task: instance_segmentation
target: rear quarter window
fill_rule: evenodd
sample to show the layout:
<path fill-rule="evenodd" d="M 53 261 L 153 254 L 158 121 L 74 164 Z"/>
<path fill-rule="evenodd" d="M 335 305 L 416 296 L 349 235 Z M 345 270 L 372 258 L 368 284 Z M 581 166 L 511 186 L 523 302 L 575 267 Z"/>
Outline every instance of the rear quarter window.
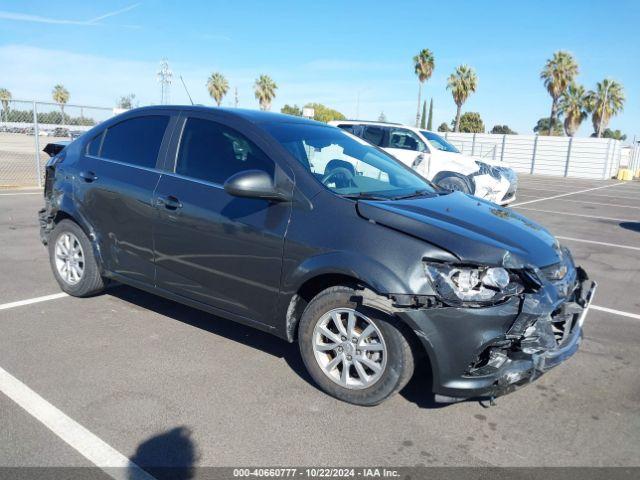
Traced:
<path fill-rule="evenodd" d="M 126 120 L 110 127 L 105 132 L 100 153 L 100 157 L 107 159 L 114 160 L 137 166 L 149 168 L 155 168 L 162 140 L 169 121 L 169 116 L 161 115 L 149 115 L 151 116 L 138 117 Z"/>
<path fill-rule="evenodd" d="M 104 131 L 101 131 L 98 135 L 94 136 L 92 140 L 89 141 L 86 148 L 86 155 L 96 156 L 96 157 L 100 155 L 100 149 L 103 137 Z"/>

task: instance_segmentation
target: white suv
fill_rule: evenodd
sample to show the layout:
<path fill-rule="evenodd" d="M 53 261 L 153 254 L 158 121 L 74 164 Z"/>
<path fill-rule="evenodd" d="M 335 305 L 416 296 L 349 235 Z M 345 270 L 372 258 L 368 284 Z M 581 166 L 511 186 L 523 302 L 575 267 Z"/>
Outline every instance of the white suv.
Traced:
<path fill-rule="evenodd" d="M 383 149 L 434 183 L 446 189 L 461 191 L 505 206 L 514 200 L 517 187 L 517 176 L 511 168 L 501 165 L 495 166 L 494 162 L 468 156 L 462 154 L 444 138 L 433 132 L 399 124 L 361 121 L 332 121 L 328 123 L 345 130 Z"/>

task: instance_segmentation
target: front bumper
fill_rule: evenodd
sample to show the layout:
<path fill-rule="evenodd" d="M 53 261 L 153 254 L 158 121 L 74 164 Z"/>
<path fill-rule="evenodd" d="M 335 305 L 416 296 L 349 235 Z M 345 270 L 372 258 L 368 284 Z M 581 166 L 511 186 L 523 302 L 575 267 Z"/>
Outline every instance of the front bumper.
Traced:
<path fill-rule="evenodd" d="M 474 183 L 475 185 L 474 196 L 496 203 L 500 203 L 507 194 L 510 187 L 510 182 L 501 175 L 498 180 L 492 176 L 487 174 L 488 175 L 478 175 L 473 177 Z"/>
<path fill-rule="evenodd" d="M 433 377 L 433 390 L 438 401 L 454 401 L 466 398 L 496 396 L 503 395 L 533 381 L 547 371 L 568 359 L 578 350 L 582 339 L 582 328 L 597 286 L 595 282 L 588 280 L 584 271 L 580 269 L 579 284 L 569 297 L 561 300 L 550 300 L 555 297 L 544 289 L 539 292 L 524 295 L 497 306 L 481 308 L 445 308 L 402 311 L 399 315 L 414 329 L 429 355 Z"/>

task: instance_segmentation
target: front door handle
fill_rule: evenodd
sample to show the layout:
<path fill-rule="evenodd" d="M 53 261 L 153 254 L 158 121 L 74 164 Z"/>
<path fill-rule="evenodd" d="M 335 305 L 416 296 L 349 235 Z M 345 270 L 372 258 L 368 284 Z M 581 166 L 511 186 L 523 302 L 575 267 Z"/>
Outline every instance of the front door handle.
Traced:
<path fill-rule="evenodd" d="M 182 204 L 178 198 L 172 195 L 158 196 L 156 200 L 156 205 L 159 207 L 165 206 L 163 207 L 169 210 L 176 210 L 182 208 Z"/>
<path fill-rule="evenodd" d="M 93 182 L 98 179 L 98 177 L 94 172 L 90 171 L 83 171 L 79 173 L 79 175 L 85 182 L 89 183 Z"/>

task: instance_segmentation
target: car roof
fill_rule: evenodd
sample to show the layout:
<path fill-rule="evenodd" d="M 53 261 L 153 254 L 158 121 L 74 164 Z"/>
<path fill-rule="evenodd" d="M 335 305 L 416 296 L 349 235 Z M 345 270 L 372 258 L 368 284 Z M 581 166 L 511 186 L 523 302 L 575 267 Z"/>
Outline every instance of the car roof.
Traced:
<path fill-rule="evenodd" d="M 129 111 L 131 113 L 142 113 L 155 111 L 170 110 L 210 112 L 224 112 L 225 114 L 238 117 L 255 124 L 270 123 L 294 123 L 323 126 L 327 124 L 304 118 L 285 114 L 266 111 L 247 109 L 215 107 L 211 107 L 200 105 L 162 105 L 160 106 L 152 106 L 136 108 Z"/>
<path fill-rule="evenodd" d="M 385 126 L 389 126 L 400 127 L 408 129 L 415 131 L 426 131 L 430 133 L 435 133 L 429 130 L 416 127 L 415 126 L 398 123 L 373 121 L 365 120 L 335 120 L 328 123 L 331 125 L 362 125 Z"/>

